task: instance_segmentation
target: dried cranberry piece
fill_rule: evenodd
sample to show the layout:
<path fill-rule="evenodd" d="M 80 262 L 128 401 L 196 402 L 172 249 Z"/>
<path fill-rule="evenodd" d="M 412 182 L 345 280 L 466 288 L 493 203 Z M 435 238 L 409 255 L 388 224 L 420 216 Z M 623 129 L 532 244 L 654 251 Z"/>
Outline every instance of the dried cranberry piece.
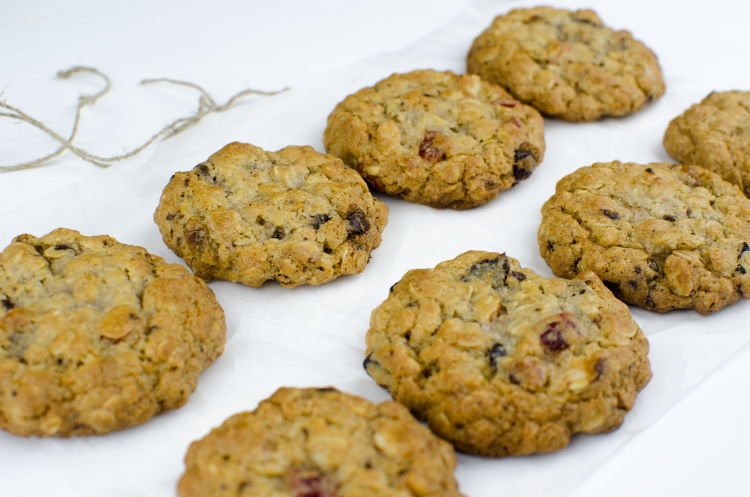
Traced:
<path fill-rule="evenodd" d="M 205 238 L 207 233 L 204 229 L 197 229 L 199 230 L 188 231 L 185 236 L 188 242 L 192 244 L 197 245 L 203 242 Z"/>
<path fill-rule="evenodd" d="M 436 137 L 445 135 L 436 131 L 428 131 L 419 147 L 419 155 L 423 158 L 433 163 L 441 161 L 445 154 L 443 149 L 433 146 L 433 143 Z"/>
<path fill-rule="evenodd" d="M 606 209 L 601 209 L 600 212 L 604 215 L 610 219 L 614 220 L 618 220 L 622 218 L 621 217 L 620 214 Z"/>
<path fill-rule="evenodd" d="M 317 471 L 309 470 L 304 471 L 294 468 L 289 473 L 289 483 L 294 497 L 334 497 L 338 486 L 328 477 L 317 473 Z"/>
<path fill-rule="evenodd" d="M 547 325 L 545 332 L 541 334 L 540 341 L 542 344 L 549 352 L 556 353 L 566 349 L 570 346 L 563 336 L 563 331 L 567 328 L 577 329 L 570 315 L 566 313 L 562 313 L 559 315 L 560 321 L 555 321 Z"/>

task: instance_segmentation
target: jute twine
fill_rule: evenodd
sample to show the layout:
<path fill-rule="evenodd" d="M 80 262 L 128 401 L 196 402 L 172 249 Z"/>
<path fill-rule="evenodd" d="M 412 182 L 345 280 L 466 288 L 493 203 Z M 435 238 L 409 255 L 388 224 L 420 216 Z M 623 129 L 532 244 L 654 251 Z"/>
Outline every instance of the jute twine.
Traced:
<path fill-rule="evenodd" d="M 231 108 L 243 97 L 250 95 L 270 96 L 286 91 L 270 92 L 248 89 L 235 94 L 224 105 L 218 105 L 203 88 L 193 83 L 164 78 L 142 80 L 140 84 L 165 83 L 189 87 L 199 92 L 198 108 L 192 115 L 177 119 L 165 126 L 142 145 L 126 153 L 109 157 L 104 157 L 92 154 L 72 144 L 78 131 L 84 107 L 93 105 L 111 89 L 109 77 L 94 68 L 76 66 L 66 71 L 58 72 L 57 77 L 66 79 L 77 73 L 89 73 L 99 76 L 105 82 L 105 87 L 96 94 L 80 96 L 71 133 L 67 139 L 57 133 L 41 122 L 15 107 L 10 105 L 4 100 L 0 100 L 0 107 L 11 112 L 0 112 L 0 116 L 25 122 L 43 131 L 62 145 L 56 151 L 32 161 L 10 166 L 0 166 L 0 173 L 33 168 L 41 166 L 68 150 L 82 159 L 103 168 L 107 168 L 118 162 L 135 156 L 159 139 L 167 139 L 182 132 L 201 121 L 207 114 L 226 111 Z"/>

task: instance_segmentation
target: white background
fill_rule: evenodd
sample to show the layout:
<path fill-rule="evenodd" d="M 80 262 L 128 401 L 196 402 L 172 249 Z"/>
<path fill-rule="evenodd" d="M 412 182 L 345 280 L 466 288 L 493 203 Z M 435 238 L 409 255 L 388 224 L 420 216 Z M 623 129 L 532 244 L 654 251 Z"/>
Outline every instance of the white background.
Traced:
<path fill-rule="evenodd" d="M 166 179 L 173 171 L 188 170 L 228 141 L 241 140 L 274 150 L 289 144 L 309 144 L 323 152 L 321 138 L 327 114 L 346 94 L 393 72 L 425 67 L 462 71 L 470 42 L 495 15 L 533 2 L 395 1 L 178 2 L 5 1 L 0 19 L 0 96 L 65 135 L 70 129 L 78 94 L 98 92 L 101 82 L 91 75 L 58 81 L 54 73 L 78 64 L 97 68 L 112 78 L 112 92 L 85 112 L 77 144 L 97 154 L 114 155 L 139 145 L 169 120 L 191 113 L 196 103 L 195 92 L 164 86 L 138 86 L 141 79 L 165 77 L 199 83 L 220 103 L 246 87 L 268 90 L 293 88 L 281 96 L 254 100 L 224 114 L 210 116 L 190 131 L 150 149 L 142 156 L 105 172 L 68 154 L 36 170 L 0 174 L 0 246 L 24 231 L 40 235 L 61 224 L 91 235 L 106 233 L 178 262 L 162 243 L 150 216 Z M 747 36 L 748 2 L 599 2 L 588 2 L 611 28 L 628 29 L 657 53 L 667 84 L 667 94 L 638 115 L 583 125 L 546 120 L 547 156 L 531 178 L 486 207 L 464 212 L 440 212 L 380 195 L 392 210 L 382 245 L 365 273 L 319 287 L 290 291 L 269 285 L 255 290 L 224 282 L 210 283 L 228 315 L 229 341 L 225 355 L 203 375 L 199 388 L 186 406 L 139 427 L 103 437 L 74 440 L 21 439 L 0 432 L 0 472 L 4 495 L 173 495 L 186 445 L 236 411 L 250 409 L 281 385 L 316 386 L 329 383 L 379 402 L 387 398 L 362 372 L 360 362 L 369 311 L 383 299 L 388 287 L 409 268 L 431 266 L 471 248 L 504 251 L 542 274 L 550 275 L 534 248 L 539 208 L 561 176 L 598 160 L 670 161 L 660 144 L 668 121 L 713 90 L 748 89 Z M 750 461 L 749 395 L 750 348 L 746 343 L 750 303 L 742 302 L 705 319 L 690 311 L 658 315 L 634 309 L 634 316 L 652 341 L 653 382 L 641 395 L 622 429 L 612 435 L 576 438 L 570 448 L 551 456 L 486 461 L 461 455 L 457 478 L 467 495 L 685 495 L 747 495 L 745 469 Z M 11 165 L 50 153 L 57 145 L 32 127 L 0 117 L 0 165 Z M 555 1 L 552 5 L 582 7 L 567 1 Z"/>

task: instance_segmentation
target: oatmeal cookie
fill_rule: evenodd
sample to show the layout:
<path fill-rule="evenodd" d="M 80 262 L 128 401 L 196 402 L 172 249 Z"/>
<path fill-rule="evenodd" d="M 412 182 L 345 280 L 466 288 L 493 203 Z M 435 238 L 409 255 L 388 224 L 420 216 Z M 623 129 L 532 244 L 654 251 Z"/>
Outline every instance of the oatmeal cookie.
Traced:
<path fill-rule="evenodd" d="M 177 493 L 181 497 L 232 497 L 241 495 L 247 497 L 378 497 L 382 496 L 423 497 L 460 497 L 453 474 L 456 460 L 452 446 L 438 438 L 414 419 L 406 408 L 394 402 L 384 402 L 376 406 L 361 398 L 342 393 L 332 388 L 312 389 L 281 388 L 269 399 L 262 401 L 256 410 L 235 415 L 203 439 L 192 444 L 185 459 L 187 470 L 180 480 Z"/>
<path fill-rule="evenodd" d="M 523 102 L 533 106 L 544 114 L 570 121 L 592 121 L 607 116 L 621 116 L 635 112 L 664 94 L 664 81 L 655 55 L 627 31 L 615 31 L 605 26 L 592 10 L 571 11 L 546 7 L 529 9 L 517 9 L 496 18 L 491 26 L 475 40 L 467 58 L 467 70 L 503 87 Z"/>
<path fill-rule="evenodd" d="M 367 355 L 364 366 L 373 379 L 430 426 L 435 433 L 453 443 L 459 450 L 486 456 L 511 456 L 558 450 L 567 445 L 573 433 L 604 433 L 618 428 L 633 405 L 636 395 L 651 378 L 646 338 L 631 317 L 626 305 L 614 298 L 596 275 L 587 271 L 570 280 L 541 277 L 503 254 L 471 251 L 431 269 L 411 270 L 392 288 L 388 299 L 373 312 L 367 337 Z"/>
<path fill-rule="evenodd" d="M 359 175 L 347 167 L 336 157 L 316 152 L 310 147 L 289 146 L 277 152 L 267 152 L 255 146 L 235 142 L 226 146 L 191 171 L 176 173 L 165 188 L 154 217 L 165 242 L 199 277 L 223 279 L 258 287 L 268 280 L 275 280 L 285 287 L 294 287 L 302 284 L 319 285 L 345 274 L 360 274 L 369 260 L 371 251 L 379 247 L 388 216 L 387 206 L 372 196 Z"/>
<path fill-rule="evenodd" d="M 337 106 L 329 117 L 323 140 L 327 151 L 343 159 L 345 163 L 356 168 L 372 188 L 435 208 L 467 209 L 490 202 L 502 191 L 529 177 L 534 169 L 542 160 L 544 152 L 543 120 L 536 110 L 519 102 L 498 86 L 484 82 L 478 76 L 422 70 L 404 74 L 395 74 L 375 85 L 349 96 Z"/>
<path fill-rule="evenodd" d="M 539 252 L 555 274 L 562 277 L 571 277 L 585 271 L 594 271 L 620 300 L 659 312 L 692 307 L 700 314 L 709 314 L 750 295 L 750 201 L 733 185 L 701 167 L 670 164 L 653 164 L 641 165 L 614 161 L 582 168 L 558 181 L 555 194 L 542 206 L 542 222 L 538 232 Z"/>
<path fill-rule="evenodd" d="M 750 198 L 750 91 L 730 91 L 728 92 L 714 92 L 709 95 L 699 104 L 694 105 L 684 113 L 672 120 L 667 129 L 663 141 L 664 146 L 668 153 L 682 163 L 698 165 L 717 173 L 725 180 L 738 186 Z"/>
<path fill-rule="evenodd" d="M 123 244 L 108 236 L 87 237 L 69 229 L 58 229 L 40 238 L 29 235 L 18 236 L 0 255 L 0 428 L 21 436 L 61 437 L 102 434 L 141 424 L 159 413 L 182 406 L 196 387 L 199 375 L 223 352 L 226 328 L 223 311 L 207 285 L 180 265 L 167 263 L 142 248 Z"/>

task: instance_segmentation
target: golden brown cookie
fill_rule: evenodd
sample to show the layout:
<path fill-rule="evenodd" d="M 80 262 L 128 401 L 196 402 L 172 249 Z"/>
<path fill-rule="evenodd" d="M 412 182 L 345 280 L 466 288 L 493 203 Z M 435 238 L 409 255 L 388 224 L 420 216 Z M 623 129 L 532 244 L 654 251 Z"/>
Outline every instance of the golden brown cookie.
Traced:
<path fill-rule="evenodd" d="M 477 76 L 422 70 L 404 74 L 395 74 L 375 85 L 349 96 L 335 108 L 329 117 L 323 140 L 327 151 L 341 158 L 350 166 L 356 168 L 372 188 L 436 208 L 466 209 L 490 202 L 502 191 L 529 177 L 534 169 L 542 160 L 544 152 L 543 120 L 538 112 L 514 99 L 499 86 L 484 82 Z"/>
<path fill-rule="evenodd" d="M 692 106 L 684 113 L 671 121 L 665 133 L 663 144 L 668 153 L 682 163 L 699 165 L 718 174 L 725 180 L 738 186 L 746 195 L 750 197 L 750 91 L 730 91 L 728 92 L 713 92 L 700 103 Z"/>
<path fill-rule="evenodd" d="M 453 443 L 459 450 L 487 456 L 509 456 L 554 451 L 565 447 L 574 433 L 601 433 L 616 430 L 651 376 L 646 338 L 632 319 L 626 305 L 616 299 L 592 272 L 583 273 L 571 280 L 541 277 L 503 254 L 472 251 L 430 269 L 410 270 L 392 289 L 386 301 L 373 311 L 367 338 L 367 355 L 364 364 L 368 373 L 437 434 Z"/>
<path fill-rule="evenodd" d="M 672 309 L 693 308 L 700 314 L 709 314 L 750 295 L 750 201 L 738 189 L 715 174 L 700 167 L 669 164 L 652 164 L 642 165 L 615 161 L 582 168 L 558 181 L 555 195 L 544 204 L 538 238 L 540 253 L 555 274 L 562 277 L 571 277 L 586 271 L 594 271 L 620 300 L 663 313 Z"/>
<path fill-rule="evenodd" d="M 317 152 L 310 147 L 289 146 L 277 152 L 267 152 L 255 146 L 235 142 L 226 146 L 191 171 L 176 173 L 165 188 L 154 217 L 165 242 L 199 277 L 229 280 L 257 287 L 267 280 L 275 280 L 285 287 L 294 287 L 302 284 L 317 285 L 330 281 L 341 275 L 362 273 L 372 251 L 378 247 L 388 218 L 388 208 L 372 196 L 360 176 L 335 157 Z"/>
<path fill-rule="evenodd" d="M 460 497 L 453 474 L 456 462 L 452 446 L 438 438 L 414 419 L 406 408 L 392 401 L 375 405 L 358 397 L 342 393 L 332 388 L 310 389 L 282 388 L 267 400 L 262 401 L 255 411 L 238 414 L 230 418 L 204 438 L 192 444 L 185 459 L 187 469 L 179 482 L 177 494 L 181 497 L 237 497 L 378 497 L 383 496 L 416 497 Z"/>
<path fill-rule="evenodd" d="M 546 7 L 529 9 L 517 9 L 496 18 L 490 27 L 475 40 L 467 58 L 467 71 L 504 87 L 520 101 L 533 106 L 544 114 L 570 121 L 593 121 L 605 116 L 621 116 L 635 112 L 664 93 L 664 81 L 655 55 L 627 31 L 615 31 L 605 26 L 592 10 L 571 11 Z"/>
<path fill-rule="evenodd" d="M 171 264 L 139 247 L 125 245 L 108 236 L 85 237 L 73 230 L 58 229 L 40 238 L 29 235 L 20 235 L 0 255 L 0 428 L 21 436 L 60 437 L 101 434 L 141 424 L 157 414 L 182 406 L 196 387 L 199 375 L 223 352 L 226 328 L 223 311 L 204 282 L 179 265 Z"/>

